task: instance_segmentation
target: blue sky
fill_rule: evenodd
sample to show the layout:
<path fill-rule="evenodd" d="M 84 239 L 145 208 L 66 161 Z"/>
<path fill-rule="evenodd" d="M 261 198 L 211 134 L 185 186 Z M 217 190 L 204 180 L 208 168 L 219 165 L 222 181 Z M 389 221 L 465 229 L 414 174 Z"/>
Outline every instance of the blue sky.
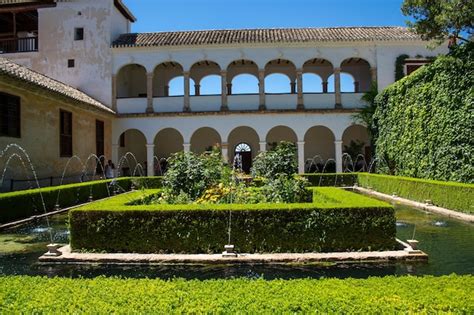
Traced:
<path fill-rule="evenodd" d="M 138 19 L 132 29 L 135 32 L 146 32 L 176 30 L 253 28 L 282 27 L 318 27 L 341 26 L 395 26 L 405 25 L 406 18 L 401 13 L 400 8 L 403 0 L 124 0 L 124 3 L 128 6 Z"/>
<path fill-rule="evenodd" d="M 372 26 L 404 26 L 407 18 L 403 16 L 400 10 L 403 0 L 122 0 L 139 20 L 132 27 L 132 32 L 147 32 L 210 29 L 267 28 L 296 27 Z M 266 86 L 271 92 L 284 91 L 290 88 L 285 79 L 276 77 L 268 81 Z M 201 93 L 206 94 L 219 93 L 220 78 L 207 78 L 209 84 L 202 84 Z M 239 87 L 235 84 L 236 92 L 254 92 L 256 86 L 252 83 L 252 78 L 241 77 Z M 317 79 L 308 77 L 303 80 L 304 84 L 312 92 L 319 91 L 321 84 Z M 343 76 L 341 84 L 343 90 L 349 91 L 353 88 L 352 79 Z M 171 86 L 170 93 L 182 90 L 182 84 L 178 82 L 176 86 Z"/>

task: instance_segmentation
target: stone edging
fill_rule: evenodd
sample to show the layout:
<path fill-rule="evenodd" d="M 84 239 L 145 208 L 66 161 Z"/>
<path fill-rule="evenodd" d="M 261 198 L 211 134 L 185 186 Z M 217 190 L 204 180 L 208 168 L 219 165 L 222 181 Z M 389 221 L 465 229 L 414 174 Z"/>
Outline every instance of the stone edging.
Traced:
<path fill-rule="evenodd" d="M 39 258 L 39 262 L 49 264 L 53 263 L 68 264 L 102 264 L 111 265 L 123 264 L 142 265 L 159 264 L 163 265 L 170 264 L 201 264 L 205 265 L 218 264 L 271 264 L 304 263 L 345 262 L 376 263 L 395 261 L 428 261 L 428 255 L 419 250 L 415 250 L 405 243 L 397 240 L 404 249 L 391 251 L 371 252 L 346 252 L 324 253 L 286 253 L 264 254 L 241 254 L 231 257 L 226 257 L 220 254 L 144 254 L 122 253 L 78 253 L 72 252 L 69 245 L 62 247 L 58 249 L 60 256 L 49 256 L 47 253 Z"/>
<path fill-rule="evenodd" d="M 432 205 L 403 198 L 397 196 L 393 196 L 385 194 L 372 190 L 357 186 L 355 186 L 350 188 L 360 193 L 388 201 L 402 204 L 410 206 L 426 211 L 443 215 L 471 223 L 474 223 L 474 215 L 472 215 Z"/>

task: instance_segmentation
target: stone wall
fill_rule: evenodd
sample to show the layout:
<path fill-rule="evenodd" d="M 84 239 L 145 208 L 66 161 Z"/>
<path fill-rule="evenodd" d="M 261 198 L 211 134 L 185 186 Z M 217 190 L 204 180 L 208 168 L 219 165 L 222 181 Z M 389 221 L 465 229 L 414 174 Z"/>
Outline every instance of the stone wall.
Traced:
<path fill-rule="evenodd" d="M 21 97 L 21 138 L 0 137 L 0 151 L 10 144 L 18 144 L 26 150 L 39 178 L 61 175 L 69 159 L 60 157 L 59 148 L 60 109 L 71 112 L 73 119 L 73 154 L 79 157 L 84 163 L 91 153 L 96 153 L 96 119 L 104 122 L 105 133 L 104 146 L 106 158 L 111 156 L 111 136 L 113 115 L 101 112 L 85 105 L 74 103 L 30 86 L 22 85 L 7 79 L 0 79 L 0 92 L 15 95 Z M 4 186 L 8 184 L 10 178 L 23 179 L 32 178 L 32 173 L 28 165 L 26 171 L 18 158 L 14 157 L 9 164 L 5 174 L 5 181 Z M 83 168 L 80 162 L 74 158 L 70 163 L 65 175 L 80 174 Z M 0 171 L 3 172 L 6 162 L 11 154 L 21 152 L 17 149 L 10 149 L 0 160 Z M 90 161 L 88 169 L 91 173 L 95 165 Z M 20 155 L 24 161 L 24 156 Z"/>

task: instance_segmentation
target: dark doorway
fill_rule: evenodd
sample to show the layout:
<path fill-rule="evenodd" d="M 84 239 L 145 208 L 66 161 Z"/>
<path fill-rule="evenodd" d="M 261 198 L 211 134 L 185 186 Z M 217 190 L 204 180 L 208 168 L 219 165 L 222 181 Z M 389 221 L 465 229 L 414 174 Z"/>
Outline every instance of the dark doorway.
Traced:
<path fill-rule="evenodd" d="M 234 153 L 236 158 L 234 160 L 234 167 L 239 168 L 241 168 L 237 164 L 241 163 L 241 167 L 242 171 L 247 174 L 249 175 L 252 164 L 252 151 L 250 146 L 246 143 L 238 143 L 240 144 L 236 145 Z"/>

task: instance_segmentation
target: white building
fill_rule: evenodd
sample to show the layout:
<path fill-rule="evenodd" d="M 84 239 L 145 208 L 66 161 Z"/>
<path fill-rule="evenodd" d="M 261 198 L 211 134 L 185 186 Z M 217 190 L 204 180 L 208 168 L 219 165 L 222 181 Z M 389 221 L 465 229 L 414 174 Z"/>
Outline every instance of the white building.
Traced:
<path fill-rule="evenodd" d="M 114 110 L 117 114 L 112 126 L 112 157 L 115 162 L 127 151 L 133 152 L 140 162 L 147 161 L 149 175 L 153 173 L 154 157 L 161 159 L 181 150 L 199 152 L 217 144 L 221 147 L 224 159 L 232 161 L 239 143 L 252 153 L 245 153 L 253 158 L 260 151 L 268 150 L 270 143 L 286 140 L 297 144 L 298 150 L 299 172 L 305 172 L 305 161 L 319 155 L 322 160 L 335 159 L 337 171 L 342 171 L 342 156 L 344 148 L 353 140 L 363 141 L 367 147 L 364 153 L 370 154 L 366 127 L 354 123 L 352 115 L 365 105 L 360 98 L 376 81 L 379 90 L 394 82 L 397 56 L 404 55 L 421 60 L 425 57 L 445 53 L 447 49 L 427 50 L 426 43 L 403 27 L 352 27 L 328 28 L 220 30 L 131 34 L 129 26 L 136 20 L 120 0 L 59 0 L 41 1 L 5 0 L 0 7 L 0 50 L 0 55 L 81 90 Z M 269 81 L 278 74 L 287 80 L 286 86 L 280 91 L 269 91 Z M 349 76 L 353 81 L 349 90 L 341 89 L 341 76 Z M 244 169 L 250 167 L 251 159 L 245 159 Z"/>

